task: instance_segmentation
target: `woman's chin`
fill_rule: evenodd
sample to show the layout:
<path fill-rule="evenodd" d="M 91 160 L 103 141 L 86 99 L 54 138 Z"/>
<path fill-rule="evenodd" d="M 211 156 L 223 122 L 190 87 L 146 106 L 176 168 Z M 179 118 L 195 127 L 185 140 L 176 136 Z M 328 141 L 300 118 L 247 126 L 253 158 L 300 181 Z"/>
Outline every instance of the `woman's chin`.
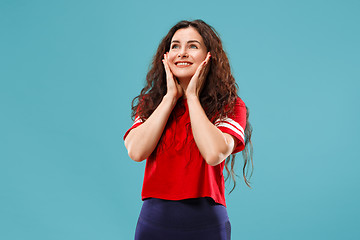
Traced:
<path fill-rule="evenodd" d="M 190 81 L 192 76 L 175 76 L 178 81 L 181 82 L 189 82 Z"/>
<path fill-rule="evenodd" d="M 190 80 L 194 74 L 192 73 L 189 74 L 189 73 L 185 74 L 174 74 L 175 77 L 179 80 Z"/>

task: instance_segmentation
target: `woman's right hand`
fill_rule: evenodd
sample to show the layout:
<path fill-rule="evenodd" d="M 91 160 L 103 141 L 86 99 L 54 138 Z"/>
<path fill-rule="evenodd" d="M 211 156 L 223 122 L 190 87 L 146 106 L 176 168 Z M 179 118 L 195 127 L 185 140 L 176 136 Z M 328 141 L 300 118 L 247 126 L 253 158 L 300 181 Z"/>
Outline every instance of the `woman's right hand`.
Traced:
<path fill-rule="evenodd" d="M 178 82 L 175 77 L 171 71 L 169 66 L 169 62 L 167 53 L 165 54 L 164 55 L 164 59 L 161 61 L 163 62 L 166 74 L 167 84 L 167 91 L 166 95 L 170 95 L 168 96 L 173 97 L 177 100 L 184 94 L 184 92 L 181 86 Z"/>

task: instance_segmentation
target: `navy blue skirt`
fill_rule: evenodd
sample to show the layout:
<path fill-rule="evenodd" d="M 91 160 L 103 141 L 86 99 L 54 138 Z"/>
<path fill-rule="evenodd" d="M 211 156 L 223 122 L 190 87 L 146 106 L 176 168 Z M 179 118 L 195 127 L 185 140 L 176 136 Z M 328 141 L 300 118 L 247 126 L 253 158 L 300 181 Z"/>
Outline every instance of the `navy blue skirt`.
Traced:
<path fill-rule="evenodd" d="M 176 201 L 153 198 L 145 199 L 143 204 L 137 224 L 135 235 L 135 240 L 193 240 L 230 240 L 231 236 L 231 227 L 226 208 L 223 205 L 215 203 L 211 198 L 205 197 L 207 198 L 195 198 Z"/>

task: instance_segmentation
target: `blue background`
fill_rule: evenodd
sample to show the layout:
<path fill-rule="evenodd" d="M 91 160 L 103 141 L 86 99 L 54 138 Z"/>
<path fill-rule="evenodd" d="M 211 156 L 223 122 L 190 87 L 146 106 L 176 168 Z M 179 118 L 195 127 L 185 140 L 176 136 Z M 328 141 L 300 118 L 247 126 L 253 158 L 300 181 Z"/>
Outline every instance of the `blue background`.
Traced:
<path fill-rule="evenodd" d="M 240 177 L 236 190 L 227 199 L 233 239 L 359 239 L 360 206 L 359 101 L 360 1 L 307 0 L 297 1 L 280 0 L 268 1 L 126 1 L 42 1 L 0 0 L 0 186 L 0 239 L 9 240 L 21 239 L 52 240 L 132 239 L 142 202 L 140 197 L 145 163 L 134 163 L 128 156 L 122 140 L 123 134 L 131 126 L 130 111 L 131 100 L 141 91 L 149 64 L 161 39 L 178 20 L 201 18 L 214 27 L 221 36 L 239 87 L 239 94 L 250 109 L 250 121 L 253 126 L 254 161 L 255 171 L 251 180 L 253 189 L 247 188 Z M 241 177 L 242 154 L 237 157 L 237 171 Z"/>

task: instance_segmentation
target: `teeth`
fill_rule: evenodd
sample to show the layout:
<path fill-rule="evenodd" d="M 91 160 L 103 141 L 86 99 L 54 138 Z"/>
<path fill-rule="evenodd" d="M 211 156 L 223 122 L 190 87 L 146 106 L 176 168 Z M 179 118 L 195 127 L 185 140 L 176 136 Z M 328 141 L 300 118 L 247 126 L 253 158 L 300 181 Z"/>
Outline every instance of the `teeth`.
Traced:
<path fill-rule="evenodd" d="M 177 65 L 190 65 L 190 63 L 177 63 Z"/>

